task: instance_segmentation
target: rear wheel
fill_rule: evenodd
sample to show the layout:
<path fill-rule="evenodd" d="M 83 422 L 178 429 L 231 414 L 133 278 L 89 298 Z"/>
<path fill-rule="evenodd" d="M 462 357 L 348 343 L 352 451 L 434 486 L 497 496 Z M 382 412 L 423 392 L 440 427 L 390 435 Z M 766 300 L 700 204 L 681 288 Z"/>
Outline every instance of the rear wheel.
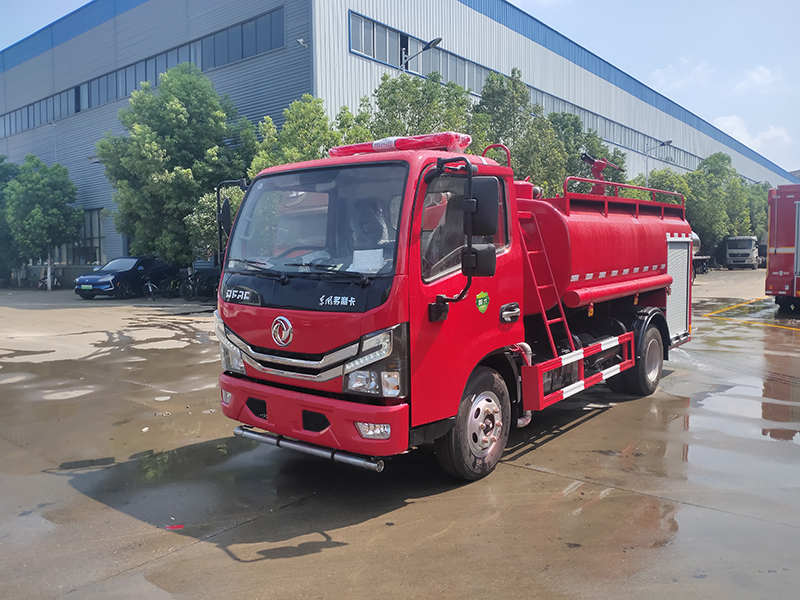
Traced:
<path fill-rule="evenodd" d="M 454 427 L 444 436 L 436 440 L 435 445 L 437 459 L 444 470 L 453 476 L 471 481 L 477 480 L 492 472 L 502 456 L 509 435 L 511 410 L 508 389 L 502 377 L 495 370 L 484 367 L 478 367 L 471 376 L 466 386 L 459 408 Z"/>
<path fill-rule="evenodd" d="M 661 333 L 655 325 L 651 324 L 643 335 L 641 357 L 635 365 L 624 373 L 626 377 L 626 387 L 628 392 L 635 395 L 646 396 L 656 392 L 662 373 L 664 350 Z"/>

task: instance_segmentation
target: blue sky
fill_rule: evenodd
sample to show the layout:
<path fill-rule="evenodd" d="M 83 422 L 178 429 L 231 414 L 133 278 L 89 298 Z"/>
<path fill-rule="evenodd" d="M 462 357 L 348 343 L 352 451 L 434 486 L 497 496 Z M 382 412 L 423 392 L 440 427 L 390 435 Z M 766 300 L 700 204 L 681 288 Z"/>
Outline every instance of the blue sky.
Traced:
<path fill-rule="evenodd" d="M 787 170 L 800 169 L 800 39 L 797 33 L 800 22 L 800 0 L 767 0 L 760 3 L 742 0 L 673 0 L 667 4 L 646 0 L 611 0 L 604 2 L 581 0 L 510 0 L 516 5 L 562 34 L 728 133 Z M 87 0 L 35 0 L 34 4 L 4 0 L 0 24 L 0 48 L 5 48 L 85 4 Z"/>

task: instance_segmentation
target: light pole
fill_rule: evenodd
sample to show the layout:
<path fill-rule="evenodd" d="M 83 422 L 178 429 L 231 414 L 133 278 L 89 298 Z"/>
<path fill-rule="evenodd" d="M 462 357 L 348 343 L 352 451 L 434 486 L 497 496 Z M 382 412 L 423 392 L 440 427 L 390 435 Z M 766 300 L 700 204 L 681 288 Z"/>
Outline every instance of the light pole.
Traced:
<path fill-rule="evenodd" d="M 673 140 L 666 140 L 648 149 L 644 152 L 646 164 L 645 171 L 646 183 L 645 187 L 649 187 L 649 157 L 648 153 L 660 147 L 665 146 L 670 146 L 673 142 Z"/>
<path fill-rule="evenodd" d="M 442 40 L 441 36 L 433 39 L 426 43 L 420 51 L 411 56 L 405 56 L 405 49 L 402 50 L 401 64 L 398 72 L 405 72 L 408 62 L 412 59 L 426 51 L 437 46 Z"/>

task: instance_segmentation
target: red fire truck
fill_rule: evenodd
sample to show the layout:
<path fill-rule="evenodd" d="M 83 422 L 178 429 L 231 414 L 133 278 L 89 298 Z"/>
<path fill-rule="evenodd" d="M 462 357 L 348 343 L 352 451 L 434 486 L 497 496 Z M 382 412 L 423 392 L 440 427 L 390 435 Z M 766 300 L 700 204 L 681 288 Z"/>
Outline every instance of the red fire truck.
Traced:
<path fill-rule="evenodd" d="M 473 481 L 491 472 L 502 456 L 511 427 L 528 425 L 534 413 L 602 381 L 619 391 L 646 396 L 656 390 L 669 349 L 690 340 L 691 234 L 681 195 L 614 183 L 573 177 L 565 181 L 563 195 L 545 199 L 531 182 L 515 180 L 512 170 L 485 156 L 464 154 L 470 137 L 455 132 L 376 141 L 331 149 L 330 158 L 269 168 L 255 177 L 238 212 L 227 246 L 215 320 L 224 370 L 219 379 L 223 414 L 241 423 L 235 435 L 381 472 L 385 459 L 431 443 L 445 472 Z M 634 189 L 649 200 L 625 198 Z M 582 183 L 589 194 L 573 191 Z"/>
<path fill-rule="evenodd" d="M 768 232 L 766 294 L 774 296 L 777 304 L 782 308 L 800 309 L 800 185 L 785 185 L 769 191 L 768 200 Z"/>

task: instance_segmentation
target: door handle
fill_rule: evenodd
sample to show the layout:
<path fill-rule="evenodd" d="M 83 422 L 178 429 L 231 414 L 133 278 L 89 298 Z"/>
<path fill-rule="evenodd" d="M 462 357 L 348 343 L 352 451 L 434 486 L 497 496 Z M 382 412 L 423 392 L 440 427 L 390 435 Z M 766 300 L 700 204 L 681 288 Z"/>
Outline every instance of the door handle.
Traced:
<path fill-rule="evenodd" d="M 501 322 L 505 323 L 509 323 L 517 321 L 520 317 L 521 311 L 519 304 L 515 302 L 504 305 L 500 307 L 500 318 Z"/>

